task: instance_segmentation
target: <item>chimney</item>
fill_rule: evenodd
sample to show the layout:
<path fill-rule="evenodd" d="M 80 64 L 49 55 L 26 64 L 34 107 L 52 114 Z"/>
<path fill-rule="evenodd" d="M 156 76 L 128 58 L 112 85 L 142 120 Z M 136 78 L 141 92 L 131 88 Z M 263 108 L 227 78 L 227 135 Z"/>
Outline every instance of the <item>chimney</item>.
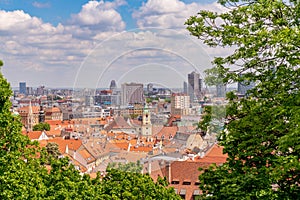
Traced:
<path fill-rule="evenodd" d="M 172 162 L 168 161 L 166 163 L 166 177 L 168 182 L 171 183 L 171 163 Z"/>

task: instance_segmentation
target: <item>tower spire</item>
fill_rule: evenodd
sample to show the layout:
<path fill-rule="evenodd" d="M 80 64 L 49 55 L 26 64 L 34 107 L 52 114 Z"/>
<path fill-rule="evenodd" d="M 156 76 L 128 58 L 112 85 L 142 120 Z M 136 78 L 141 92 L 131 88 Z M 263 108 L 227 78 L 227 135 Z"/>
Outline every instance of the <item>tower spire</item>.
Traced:
<path fill-rule="evenodd" d="M 31 103 L 31 99 L 29 103 L 28 115 L 27 120 L 28 120 L 27 127 L 27 131 L 32 131 L 33 127 L 33 112 Z"/>

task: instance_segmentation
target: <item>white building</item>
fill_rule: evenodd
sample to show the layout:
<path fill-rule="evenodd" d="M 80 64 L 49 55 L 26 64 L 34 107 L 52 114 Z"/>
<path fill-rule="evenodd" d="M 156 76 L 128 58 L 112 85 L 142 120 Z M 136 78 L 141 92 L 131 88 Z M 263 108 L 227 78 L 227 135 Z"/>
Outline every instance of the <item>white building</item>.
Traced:
<path fill-rule="evenodd" d="M 189 114 L 190 106 L 190 96 L 186 94 L 177 94 L 173 93 L 171 97 L 171 114 L 174 115 L 187 115 Z"/>

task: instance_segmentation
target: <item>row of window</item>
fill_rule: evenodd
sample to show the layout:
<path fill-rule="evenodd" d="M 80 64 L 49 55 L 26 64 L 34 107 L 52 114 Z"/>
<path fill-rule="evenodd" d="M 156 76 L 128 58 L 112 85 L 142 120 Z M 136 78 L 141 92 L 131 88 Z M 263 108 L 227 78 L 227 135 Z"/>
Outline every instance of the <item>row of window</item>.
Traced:
<path fill-rule="evenodd" d="M 180 184 L 180 181 L 174 180 L 171 182 L 171 184 L 178 185 Z M 191 182 L 189 181 L 184 181 L 183 180 L 182 185 L 191 185 Z M 199 182 L 195 182 L 194 185 L 199 185 L 200 183 Z"/>

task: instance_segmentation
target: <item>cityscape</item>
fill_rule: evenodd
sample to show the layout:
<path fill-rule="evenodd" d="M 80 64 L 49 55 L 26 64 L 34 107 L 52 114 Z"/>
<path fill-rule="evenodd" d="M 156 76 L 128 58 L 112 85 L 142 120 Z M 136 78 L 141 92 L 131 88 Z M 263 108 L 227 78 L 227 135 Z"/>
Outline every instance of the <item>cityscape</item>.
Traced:
<path fill-rule="evenodd" d="M 46 147 L 50 143 L 57 143 L 61 156 L 69 157 L 71 162 L 82 173 L 94 176 L 98 171 L 104 176 L 109 163 L 142 163 L 142 173 L 147 173 L 155 180 L 159 176 L 163 177 L 167 176 L 169 183 L 182 198 L 191 199 L 201 193 L 198 187 L 198 168 L 208 166 L 213 163 L 221 164 L 226 161 L 226 156 L 222 152 L 222 148 L 217 143 L 217 132 L 213 130 L 204 133 L 197 125 L 201 119 L 205 107 L 215 105 L 226 106 L 225 93 L 226 87 L 215 86 L 215 88 L 210 90 L 205 86 L 199 73 L 194 71 L 186 75 L 188 76 L 181 89 L 157 88 L 151 83 L 144 86 L 142 83 L 124 83 L 119 86 L 112 79 L 108 89 L 47 89 L 44 85 L 37 88 L 27 87 L 25 82 L 20 82 L 19 89 L 14 91 L 14 97 L 12 98 L 13 112 L 21 117 L 23 134 L 28 136 L 32 141 L 38 141 L 42 147 Z M 239 83 L 235 91 L 241 98 L 254 86 Z M 49 130 L 34 131 L 33 127 L 40 123 L 47 123 L 51 126 Z M 225 121 L 219 120 L 219 128 L 221 129 Z M 171 172 L 165 172 L 167 168 Z M 220 115 L 221 119 L 226 117 Z M 189 175 L 184 173 L 190 171 Z"/>
<path fill-rule="evenodd" d="M 0 199 L 43 199 L 47 200 L 62 199 L 110 200 L 167 199 L 175 200 L 226 199 L 300 199 L 300 53 L 300 11 L 300 2 L 292 0 L 263 1 L 231 0 L 83 0 L 79 1 L 37 0 L 5 0 L 0 3 Z"/>

